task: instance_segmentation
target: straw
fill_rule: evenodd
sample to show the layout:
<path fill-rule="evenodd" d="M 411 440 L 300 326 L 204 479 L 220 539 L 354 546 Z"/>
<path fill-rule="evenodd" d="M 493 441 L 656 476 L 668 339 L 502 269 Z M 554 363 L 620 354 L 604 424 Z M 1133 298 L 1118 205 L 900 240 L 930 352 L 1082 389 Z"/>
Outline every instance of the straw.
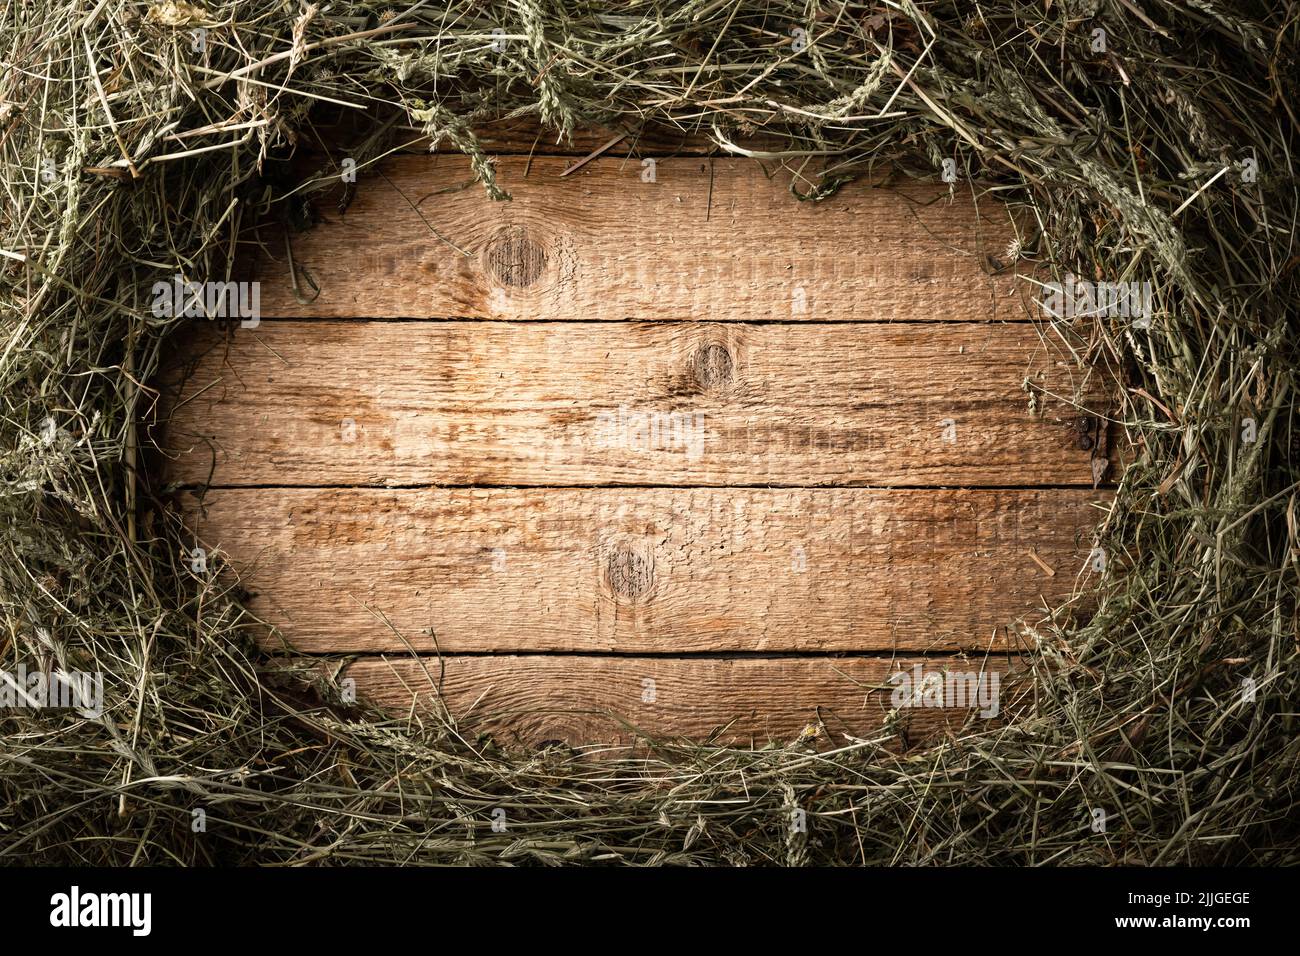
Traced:
<path fill-rule="evenodd" d="M 1297 692 L 1297 356 L 1296 21 L 1285 5 L 1197 0 L 802 3 L 701 0 L 625 3 L 234 3 L 68 4 L 15 0 L 0 13 L 0 323 L 0 670 L 25 665 L 104 675 L 103 715 L 17 708 L 0 711 L 0 860 L 82 864 L 972 864 L 1275 864 L 1299 862 Z M 1003 201 L 1026 227 L 1002 264 L 1028 276 L 1153 283 L 1151 324 L 1113 315 L 1043 318 L 1041 331 L 1122 383 L 1112 417 L 1132 454 L 1096 538 L 1105 571 L 1080 570 L 1077 599 L 1025 624 L 1028 705 L 999 727 L 975 719 L 939 739 L 906 742 L 906 715 L 870 741 L 834 735 L 739 748 L 648 738 L 636 754 L 516 749 L 438 711 L 391 718 L 346 702 L 321 672 L 258 652 L 236 575 L 216 556 L 194 572 L 179 498 L 151 465 L 157 375 L 184 320 L 152 316 L 147 293 L 155 280 L 228 278 L 234 253 L 265 217 L 302 224 L 344 154 L 357 160 L 363 188 L 386 154 L 421 134 L 467 153 L 489 193 L 501 196 L 478 132 L 499 118 L 538 121 L 559 140 L 590 126 L 633 133 L 666 127 L 800 172 L 798 195 L 815 200 L 874 170 L 941 183 L 945 158 L 982 202 Z M 325 150 L 326 166 L 304 180 L 285 173 L 294 145 Z"/>

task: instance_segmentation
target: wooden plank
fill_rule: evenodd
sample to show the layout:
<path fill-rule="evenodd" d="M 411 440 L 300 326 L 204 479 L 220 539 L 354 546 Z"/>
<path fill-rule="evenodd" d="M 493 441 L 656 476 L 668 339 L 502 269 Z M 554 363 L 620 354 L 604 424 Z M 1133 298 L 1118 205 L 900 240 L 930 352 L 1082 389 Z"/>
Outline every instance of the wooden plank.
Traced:
<path fill-rule="evenodd" d="M 166 439 L 177 481 L 206 482 L 222 485 L 525 484 L 631 484 L 928 485 L 1094 484 L 1093 459 L 1107 450 L 1075 430 L 1080 412 L 1065 399 L 1079 394 L 1094 411 L 1107 405 L 1100 382 L 1087 382 L 1066 358 L 1045 348 L 1032 326 L 977 323 L 909 325 L 638 323 L 438 323 L 266 322 L 256 329 L 236 329 L 228 344 L 201 324 L 198 340 L 178 347 L 179 356 L 203 356 L 184 388 Z"/>
<path fill-rule="evenodd" d="M 602 157 L 561 179 L 570 158 L 503 156 L 496 163 L 500 185 L 512 192 L 513 202 L 489 201 L 462 156 L 394 157 L 361 181 L 345 214 L 322 202 L 326 222 L 292 238 L 302 288 L 319 287 L 319 295 L 306 304 L 293 292 L 282 238 L 262 236 L 261 305 L 265 317 L 468 317 L 531 320 L 908 320 L 1024 319 L 1026 311 L 1011 276 L 990 276 L 990 256 L 1001 258 L 1014 233 L 1006 208 L 991 200 L 978 208 L 964 192 L 949 200 L 947 188 L 915 184 L 880 190 L 863 181 L 820 203 L 799 203 L 788 194 L 789 173 L 767 174 L 754 160 L 657 159 L 652 183 L 640 159 Z"/>
<path fill-rule="evenodd" d="M 846 734 L 904 748 L 947 728 L 958 729 L 967 718 L 982 729 L 1016 706 L 1005 659 L 712 659 L 556 657 L 534 656 L 453 657 L 434 658 L 364 659 L 349 665 L 339 676 L 355 679 L 358 696 L 400 715 L 425 713 L 439 698 L 451 713 L 464 721 L 463 734 L 487 733 L 501 743 L 540 744 L 557 740 L 573 745 L 606 744 L 625 747 L 643 736 L 682 736 L 734 746 L 792 741 L 821 720 L 820 738 L 804 737 L 821 746 L 844 746 Z M 909 707 L 890 719 L 896 673 L 914 677 L 919 663 L 922 675 L 944 673 L 945 704 L 965 701 L 965 707 Z M 979 674 L 986 672 L 983 699 L 957 698 L 956 672 Z M 954 675 L 951 694 L 945 671 Z"/>
<path fill-rule="evenodd" d="M 1005 626 L 1070 593 L 1090 551 L 1090 529 L 1099 521 L 1093 493 L 1084 490 L 648 489 L 241 489 L 209 492 L 190 520 L 200 542 L 228 554 L 252 591 L 251 610 L 283 632 L 298 651 L 494 652 L 535 651 L 654 653 L 947 651 L 1016 647 Z"/>

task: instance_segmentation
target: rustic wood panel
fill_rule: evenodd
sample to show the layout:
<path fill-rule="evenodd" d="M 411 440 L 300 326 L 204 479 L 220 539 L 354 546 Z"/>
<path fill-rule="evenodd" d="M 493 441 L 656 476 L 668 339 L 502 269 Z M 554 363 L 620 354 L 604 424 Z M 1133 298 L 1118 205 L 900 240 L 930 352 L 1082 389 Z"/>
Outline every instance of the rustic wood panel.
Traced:
<path fill-rule="evenodd" d="M 209 328 L 180 354 L 203 356 L 184 389 L 166 438 L 176 480 L 224 485 L 509 484 L 829 484 L 926 485 L 1095 484 L 1094 460 L 1104 452 L 1104 433 L 1079 434 L 1079 412 L 1066 398 L 1079 394 L 1096 411 L 1107 405 L 1099 382 L 1086 382 L 1069 361 L 1043 345 L 1032 326 L 977 323 L 910 325 L 623 323 L 265 323 L 255 329 L 237 329 L 226 344 Z"/>
<path fill-rule="evenodd" d="M 299 651 L 576 651 L 681 653 L 726 651 L 929 652 L 1016 646 L 1004 626 L 1070 593 L 1091 549 L 1089 530 L 1099 520 L 1093 493 L 1081 490 L 938 490 L 600 489 L 243 489 L 208 492 L 191 520 L 200 541 L 229 555 L 253 592 L 252 611 L 281 629 Z"/>
<path fill-rule="evenodd" d="M 1006 208 L 992 201 L 978 207 L 963 190 L 950 199 L 946 188 L 911 184 L 885 190 L 860 181 L 821 203 L 797 203 L 788 192 L 789 172 L 766 173 L 752 160 L 657 159 L 651 183 L 640 159 L 600 157 L 561 178 L 571 160 L 560 157 L 498 157 L 498 182 L 514 196 L 510 203 L 489 200 L 462 156 L 394 157 L 358 183 L 354 199 L 343 215 L 325 203 L 326 222 L 292 239 L 303 295 L 293 291 L 282 236 L 263 235 L 262 308 L 266 317 L 468 317 L 570 320 L 927 320 L 1024 319 L 1021 293 L 1010 276 L 989 275 L 1015 233 Z"/>
<path fill-rule="evenodd" d="M 466 733 L 490 733 L 500 742 L 629 745 L 639 736 L 616 717 L 620 716 L 644 735 L 708 738 L 730 746 L 792 741 L 819 719 L 824 728 L 813 742 L 824 747 L 846 745 L 845 734 L 874 739 L 892 747 L 905 747 L 949 727 L 956 731 L 968 717 L 977 726 L 986 726 L 1017 705 L 1006 679 L 1007 659 L 881 659 L 877 658 L 771 659 L 578 658 L 537 656 L 451 657 L 436 659 L 363 659 L 348 666 L 338 676 L 355 679 L 359 696 L 396 713 L 422 713 L 439 695 L 451 713 L 464 720 Z M 903 670 L 910 676 L 918 663 L 925 674 L 946 670 L 989 674 L 986 693 L 993 688 L 992 672 L 998 673 L 998 715 L 989 707 L 907 707 L 891 722 L 891 676 Z"/>
<path fill-rule="evenodd" d="M 431 677 L 468 729 L 508 741 L 628 744 L 633 736 L 616 714 L 654 735 L 682 735 L 742 745 L 792 739 L 820 717 L 828 730 L 819 747 L 877 735 L 902 748 L 968 719 L 968 708 L 913 708 L 891 716 L 889 675 L 909 668 L 979 670 L 983 650 L 1002 674 L 1020 642 L 1012 623 L 1069 597 L 1083 571 L 1106 494 L 1094 491 L 1112 452 L 1094 417 L 1109 408 L 1108 384 L 1083 374 L 1027 321 L 1030 289 L 1002 271 L 1015 230 L 1007 209 L 926 184 L 879 190 L 864 181 L 815 206 L 789 196 L 790 172 L 739 160 L 659 156 L 650 178 L 628 139 L 563 177 L 562 172 L 608 138 L 601 131 L 561 157 L 529 127 L 488 132 L 489 148 L 537 155 L 498 157 L 500 180 L 515 201 L 491 203 L 459 155 L 391 157 L 362 177 L 350 206 L 318 202 L 327 222 L 290 240 L 300 291 L 291 290 L 285 238 L 268 229 L 256 235 L 263 324 L 227 334 L 205 324 L 177 343 L 177 358 L 198 357 L 164 379 L 168 478 L 202 486 L 186 496 L 197 541 L 228 556 L 249 589 L 260 639 L 308 653 L 372 652 L 346 669 L 365 696 L 397 713 L 419 712 L 432 701 Z M 709 147 L 648 137 L 635 151 L 687 153 Z"/>

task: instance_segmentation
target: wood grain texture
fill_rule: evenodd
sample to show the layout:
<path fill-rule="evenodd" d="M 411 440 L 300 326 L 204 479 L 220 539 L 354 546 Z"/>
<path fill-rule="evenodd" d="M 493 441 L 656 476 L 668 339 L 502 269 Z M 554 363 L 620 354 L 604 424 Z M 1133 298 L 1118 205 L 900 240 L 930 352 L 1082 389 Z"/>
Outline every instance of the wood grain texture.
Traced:
<path fill-rule="evenodd" d="M 176 480 L 224 485 L 553 484 L 983 485 L 1095 483 L 1094 461 L 1106 454 L 1105 430 L 1081 436 L 1075 396 L 1095 412 L 1106 409 L 1105 390 L 1044 344 L 1031 326 L 978 323 L 909 325 L 640 323 L 352 322 L 264 322 L 258 329 L 236 329 L 227 343 L 207 326 L 179 354 L 202 357 L 184 386 L 165 440 Z"/>
<path fill-rule="evenodd" d="M 789 173 L 768 174 L 751 160 L 657 159 L 652 183 L 638 158 L 602 157 L 561 178 L 569 160 L 559 157 L 499 157 L 498 182 L 514 196 L 511 202 L 491 202 L 461 156 L 394 157 L 361 181 L 345 214 L 324 203 L 325 222 L 291 240 L 303 296 L 294 293 L 282 236 L 262 235 L 262 314 L 266 317 L 465 317 L 528 320 L 621 320 L 958 321 L 1027 318 L 1022 288 L 1008 275 L 991 275 L 1015 233 L 1007 209 L 992 200 L 978 206 L 967 194 L 915 183 L 882 190 L 860 181 L 821 203 L 798 202 L 788 193 Z"/>
<path fill-rule="evenodd" d="M 242 489 L 209 492 L 189 519 L 201 543 L 228 555 L 255 596 L 249 605 L 264 621 L 279 628 L 299 651 L 487 652 L 550 651 L 643 653 L 944 651 L 1016 647 L 1007 625 L 1069 595 L 1086 563 L 1099 513 L 1094 493 L 1080 490 L 936 491 L 713 489 Z"/>
<path fill-rule="evenodd" d="M 1005 679 L 1010 667 L 1004 658 L 966 660 L 841 658 L 829 659 L 749 659 L 583 658 L 516 656 L 435 658 L 364 659 L 351 664 L 338 675 L 355 679 L 358 696 L 397 714 L 418 714 L 440 699 L 452 714 L 464 721 L 464 734 L 489 733 L 500 743 L 536 745 L 552 741 L 627 746 L 641 736 L 682 736 L 729 745 L 762 745 L 772 741 L 789 742 L 820 721 L 823 728 L 817 745 L 844 746 L 846 734 L 878 740 L 884 745 L 902 749 L 946 728 L 958 729 L 967 720 L 984 727 L 1017 705 Z M 912 677 L 917 663 L 928 673 L 987 673 L 985 705 L 998 673 L 998 713 L 966 696 L 967 707 L 906 707 L 891 721 L 892 676 L 902 671 Z M 955 693 L 941 702 L 958 702 Z"/>
<path fill-rule="evenodd" d="M 537 155 L 498 157 L 499 180 L 515 201 L 491 203 L 460 155 L 395 156 L 364 175 L 349 207 L 319 201 L 326 222 L 289 240 L 303 296 L 292 292 L 284 238 L 267 229 L 244 246 L 261 281 L 262 325 L 225 334 L 203 322 L 175 341 L 180 365 L 162 378 L 168 479 L 212 487 L 184 494 L 196 539 L 240 571 L 265 646 L 309 653 L 374 653 L 346 667 L 362 695 L 397 714 L 421 715 L 438 693 L 470 733 L 490 733 L 503 742 L 629 745 L 640 730 L 741 745 L 791 740 L 820 719 L 819 747 L 870 736 L 902 749 L 972 718 L 968 703 L 891 711 L 889 677 L 903 670 L 1007 671 L 1022 641 L 1013 623 L 1068 598 L 1082 577 L 1107 494 L 1093 491 L 1113 453 L 1095 418 L 1110 406 L 1109 383 L 1085 374 L 1026 321 L 1029 286 L 999 272 L 1015 230 L 1006 208 L 926 184 L 881 190 L 859 181 L 821 204 L 794 201 L 787 171 L 687 154 L 712 149 L 698 139 L 625 141 L 563 178 L 562 171 L 608 138 L 598 130 L 561 157 L 529 125 L 484 131 L 488 149 Z M 660 154 L 648 182 L 643 155 Z"/>

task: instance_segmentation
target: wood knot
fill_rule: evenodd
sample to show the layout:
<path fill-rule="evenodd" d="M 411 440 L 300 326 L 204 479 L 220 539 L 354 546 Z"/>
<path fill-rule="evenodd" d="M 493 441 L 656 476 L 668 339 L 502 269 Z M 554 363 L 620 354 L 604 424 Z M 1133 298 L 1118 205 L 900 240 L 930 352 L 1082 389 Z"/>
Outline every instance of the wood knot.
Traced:
<path fill-rule="evenodd" d="M 730 386 L 734 377 L 734 362 L 728 349 L 720 344 L 712 343 L 704 346 L 696 351 L 693 361 L 693 372 L 696 383 L 701 391 L 718 391 Z"/>
<path fill-rule="evenodd" d="M 548 258 L 545 246 L 530 235 L 527 229 L 519 225 L 502 229 L 488 241 L 484 253 L 484 263 L 488 272 L 500 285 L 517 288 L 526 288 L 537 283 L 546 270 Z"/>
<path fill-rule="evenodd" d="M 608 588 L 616 598 L 630 602 L 638 601 L 648 595 L 654 583 L 654 566 L 653 555 L 644 552 L 637 548 L 626 544 L 618 547 L 607 556 L 605 567 L 605 577 Z"/>

